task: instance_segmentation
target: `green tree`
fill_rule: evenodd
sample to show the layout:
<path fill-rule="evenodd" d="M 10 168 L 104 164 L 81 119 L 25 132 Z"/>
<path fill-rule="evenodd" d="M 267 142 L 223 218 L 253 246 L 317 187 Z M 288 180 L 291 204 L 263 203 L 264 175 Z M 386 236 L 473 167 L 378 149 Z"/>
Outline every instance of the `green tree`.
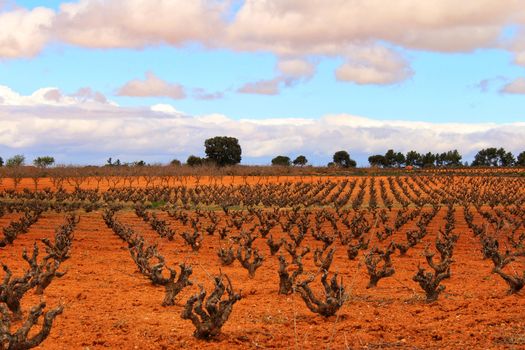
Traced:
<path fill-rule="evenodd" d="M 504 167 L 514 166 L 516 162 L 516 160 L 511 152 L 507 152 L 502 148 L 501 147 L 498 151 L 498 155 L 500 158 L 500 165 Z"/>
<path fill-rule="evenodd" d="M 394 165 L 400 168 L 401 167 L 405 166 L 406 160 L 406 159 L 403 153 L 399 152 L 396 152 L 394 158 Z"/>
<path fill-rule="evenodd" d="M 385 167 L 394 167 L 396 160 L 396 154 L 393 149 L 389 149 L 385 154 L 384 156 L 385 160 Z"/>
<path fill-rule="evenodd" d="M 293 165 L 296 166 L 305 166 L 308 162 L 307 158 L 303 155 L 299 155 L 293 162 Z"/>
<path fill-rule="evenodd" d="M 400 152 L 396 152 L 392 149 L 390 149 L 383 155 L 374 155 L 369 157 L 368 159 L 371 166 L 378 166 L 386 168 L 401 167 L 405 165 L 405 155 Z"/>
<path fill-rule="evenodd" d="M 112 160 L 112 157 L 110 157 L 110 159 L 109 157 L 105 166 L 121 166 L 121 162 L 120 159 L 118 159 L 115 161 Z"/>
<path fill-rule="evenodd" d="M 181 162 L 177 159 L 173 159 L 170 163 L 171 166 L 181 166 Z"/>
<path fill-rule="evenodd" d="M 525 151 L 524 151 L 520 153 L 517 158 L 516 165 L 519 166 L 525 166 Z"/>
<path fill-rule="evenodd" d="M 8 167 L 14 167 L 23 166 L 25 163 L 25 156 L 21 155 L 16 155 L 12 157 L 8 159 L 7 158 L 6 165 Z"/>
<path fill-rule="evenodd" d="M 371 167 L 385 167 L 387 166 L 387 162 L 386 161 L 385 156 L 381 155 L 373 155 L 367 158 Z"/>
<path fill-rule="evenodd" d="M 221 136 L 216 137 L 205 140 L 205 151 L 207 158 L 214 162 L 218 166 L 224 166 L 233 165 L 237 164 L 241 162 L 241 156 L 242 152 L 241 148 L 237 139 L 233 137 Z"/>
<path fill-rule="evenodd" d="M 439 167 L 443 166 L 446 157 L 446 153 L 436 153 L 435 156 L 435 164 L 438 168 Z"/>
<path fill-rule="evenodd" d="M 41 168 L 46 168 L 53 165 L 55 162 L 55 161 L 54 157 L 48 156 L 40 156 L 42 157 L 38 157 L 35 159 L 33 161 L 34 166 Z"/>
<path fill-rule="evenodd" d="M 432 167 L 435 165 L 436 157 L 433 153 L 429 152 L 421 156 L 421 162 L 419 166 L 424 167 Z"/>
<path fill-rule="evenodd" d="M 1 168 L 4 164 L 4 161 L 2 157 L 0 157 L 0 166 Z"/>
<path fill-rule="evenodd" d="M 412 150 L 407 153 L 405 158 L 405 162 L 407 166 L 419 166 L 419 165 L 421 162 L 421 154 L 420 154 L 417 152 Z"/>
<path fill-rule="evenodd" d="M 201 157 L 190 155 L 187 159 L 186 163 L 187 165 L 192 167 L 196 166 L 200 166 L 203 165 L 204 161 Z"/>
<path fill-rule="evenodd" d="M 356 163 L 355 160 L 351 159 L 349 153 L 343 150 L 340 151 L 336 152 L 335 152 L 333 156 L 333 163 L 341 167 L 347 168 L 352 167 L 356 167 Z"/>
<path fill-rule="evenodd" d="M 512 153 L 507 151 L 503 148 L 496 149 L 498 148 L 491 147 L 491 148 L 482 149 L 475 155 L 474 160 L 470 166 L 487 166 L 491 167 L 504 166 L 511 166 L 515 164 L 515 159 Z"/>
<path fill-rule="evenodd" d="M 462 157 L 461 155 L 456 149 L 451 151 L 446 152 L 446 153 L 444 157 L 444 165 L 448 167 L 453 166 L 462 166 L 462 161 L 461 163 Z"/>
<path fill-rule="evenodd" d="M 289 157 L 280 155 L 272 159 L 271 162 L 273 166 L 290 166 L 291 164 L 291 160 Z"/>

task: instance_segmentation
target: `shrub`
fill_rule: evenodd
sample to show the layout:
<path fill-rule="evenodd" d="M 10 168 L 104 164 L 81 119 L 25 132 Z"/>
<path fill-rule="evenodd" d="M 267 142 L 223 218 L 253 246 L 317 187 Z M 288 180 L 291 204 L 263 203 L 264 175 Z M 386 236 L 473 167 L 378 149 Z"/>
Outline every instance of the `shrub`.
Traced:
<path fill-rule="evenodd" d="M 300 283 L 297 287 L 297 289 L 307 306 L 312 312 L 317 313 L 325 317 L 333 316 L 341 307 L 344 303 L 347 297 L 342 281 L 337 284 L 337 274 L 334 274 L 330 282 L 327 281 L 328 273 L 326 270 L 321 277 L 321 282 L 324 288 L 324 299 L 318 299 L 308 285 L 314 280 L 312 278 Z"/>
<path fill-rule="evenodd" d="M 49 335 L 55 318 L 63 312 L 63 307 L 61 306 L 44 313 L 42 312 L 46 305 L 45 303 L 41 303 L 31 309 L 27 318 L 15 333 L 11 333 L 11 321 L 9 313 L 4 306 L 0 304 L 0 341 L 1 349 L 17 350 L 21 350 L 33 348 L 42 343 Z M 31 332 L 31 328 L 38 322 L 43 313 L 44 317 L 41 330 L 37 333 Z M 32 334 L 32 338 L 28 338 L 30 333 Z"/>
<path fill-rule="evenodd" d="M 199 339 L 210 339 L 216 337 L 220 332 L 222 327 L 229 317 L 232 311 L 234 304 L 241 299 L 241 296 L 233 291 L 230 279 L 225 275 L 221 275 L 214 278 L 215 288 L 205 303 L 206 292 L 201 284 L 199 293 L 189 298 L 181 315 L 182 318 L 191 320 L 196 329 L 193 335 Z M 221 300 L 225 292 L 229 295 L 227 299 Z M 228 284 L 227 286 L 224 285 L 223 278 L 227 280 Z"/>
<path fill-rule="evenodd" d="M 201 157 L 190 155 L 187 159 L 186 163 L 187 165 L 192 167 L 196 166 L 200 166 L 203 165 L 204 161 Z"/>

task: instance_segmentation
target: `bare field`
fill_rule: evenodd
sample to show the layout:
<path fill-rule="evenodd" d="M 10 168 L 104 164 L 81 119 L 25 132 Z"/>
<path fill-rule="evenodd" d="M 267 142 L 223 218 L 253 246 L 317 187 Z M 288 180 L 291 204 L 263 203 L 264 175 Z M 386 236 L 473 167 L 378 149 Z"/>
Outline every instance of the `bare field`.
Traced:
<path fill-rule="evenodd" d="M 525 243 L 525 179 L 508 177 L 434 177 L 286 178 L 263 180 L 238 178 L 223 184 L 205 178 L 187 183 L 147 184 L 140 180 L 111 188 L 111 182 L 95 191 L 96 181 L 86 181 L 76 194 L 68 187 L 63 197 L 57 196 L 55 189 L 37 198 L 26 194 L 34 191 L 4 192 L 5 213 L 0 219 L 0 227 L 4 228 L 24 215 L 24 209 L 7 210 L 17 202 L 31 209 L 30 201 L 38 200 L 41 205 L 52 203 L 27 230 L 0 251 L 0 260 L 20 276 L 28 267 L 22 256 L 24 249 L 30 252 L 37 241 L 43 256 L 42 238 L 54 238 L 56 228 L 64 223 L 66 212 L 57 209 L 56 203 L 73 203 L 60 208 L 78 214 L 79 221 L 74 228 L 69 258 L 60 264 L 60 270 L 68 272 L 62 277 L 54 279 L 42 296 L 27 291 L 21 302 L 24 313 L 43 299 L 50 308 L 63 304 L 64 312 L 56 318 L 50 334 L 40 349 L 85 349 L 108 348 L 134 349 L 207 348 L 213 349 L 290 348 L 299 349 L 464 348 L 525 348 L 525 320 L 523 290 L 508 295 L 509 285 L 493 271 L 494 263 L 482 253 L 486 236 L 498 240 L 501 255 L 507 250 L 513 260 L 502 269 L 509 276 L 522 276 L 525 269 L 524 247 Z M 294 283 L 312 278 L 310 285 L 318 299 L 324 299 L 321 283 L 322 270 L 313 252 L 335 250 L 333 260 L 327 271 L 328 276 L 339 275 L 345 295 L 334 316 L 324 317 L 311 311 L 299 293 L 279 294 L 279 254 L 289 262 L 287 269 L 290 273 L 299 268 L 283 245 L 273 257 L 267 242 L 270 237 L 276 242 L 283 240 L 300 250 L 308 247 L 310 251 L 303 258 L 304 271 Z M 130 253 L 130 244 L 105 223 L 103 214 L 115 204 L 112 218 L 144 239 L 147 245 L 157 244 L 157 251 L 178 274 L 180 262 L 192 267 L 191 286 L 186 287 L 176 296 L 174 305 L 162 306 L 165 291 L 163 286 L 155 286 L 137 267 Z M 180 317 L 187 300 L 198 291 L 201 283 L 208 292 L 213 289 L 212 275 L 226 274 L 241 297 L 218 336 L 210 341 L 195 339 L 193 323 Z M 450 276 L 439 284 L 446 287 L 435 302 L 427 302 L 422 288 L 413 279 L 420 266 L 433 273 L 424 256 L 425 248 L 436 253 L 436 242 L 446 240 L 440 231 L 457 236 L 449 268 Z M 231 265 L 223 266 L 217 254 L 220 248 L 232 248 L 235 253 L 246 244 L 247 236 L 254 239 L 252 248 L 265 258 L 252 279 L 237 258 Z M 366 257 L 374 247 L 393 250 L 391 260 L 395 273 L 380 280 L 376 288 L 367 288 L 369 281 Z M 180 235 L 184 233 L 198 233 L 197 251 Z M 142 202 L 146 213 L 141 216 L 136 202 Z M 100 203 L 99 207 L 85 209 L 85 203 Z M 153 224 L 152 215 L 167 226 Z M 44 179 L 39 188 L 52 187 Z M 31 180 L 26 178 L 21 184 L 29 187 Z M 303 240 L 296 239 L 303 229 Z M 174 234 L 171 241 L 166 232 Z M 2 185 L 9 187 L 8 179 Z"/>

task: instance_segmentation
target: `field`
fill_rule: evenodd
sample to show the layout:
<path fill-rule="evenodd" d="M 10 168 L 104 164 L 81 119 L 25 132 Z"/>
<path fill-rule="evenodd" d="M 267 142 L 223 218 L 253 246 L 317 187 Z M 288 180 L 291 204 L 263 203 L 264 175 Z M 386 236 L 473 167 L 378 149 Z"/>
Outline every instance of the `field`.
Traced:
<path fill-rule="evenodd" d="M 525 178 L 512 174 L 428 174 L 387 176 L 340 176 L 190 177 L 156 178 L 130 177 L 39 179 L 36 189 L 31 178 L 2 180 L 0 227 L 5 231 L 15 223 L 25 223 L 0 250 L 0 261 L 12 270 L 14 276 L 22 276 L 29 266 L 22 253 L 32 254 L 35 242 L 39 247 L 38 263 L 47 255 L 43 239 L 66 241 L 58 270 L 67 274 L 54 277 L 42 295 L 36 295 L 34 285 L 21 298 L 22 319 L 11 322 L 12 333 L 27 319 L 30 308 L 45 299 L 47 311 L 61 305 L 64 309 L 55 319 L 49 335 L 39 347 L 43 349 L 170 349 L 174 348 L 247 349 L 283 348 L 304 349 L 408 349 L 525 348 L 525 289 L 519 290 L 520 282 L 525 283 Z M 205 340 L 195 338 L 193 321 L 181 317 L 189 298 L 198 293 L 200 284 L 210 294 L 214 288 L 214 277 L 222 274 L 222 281 L 228 288 L 228 278 L 239 299 L 234 301 L 231 313 L 217 335 Z M 181 264 L 191 269 L 188 282 L 171 303 L 164 300 L 170 268 L 180 276 Z M 309 309 L 304 299 L 310 289 L 323 306 L 330 306 L 333 314 L 324 316 Z M 321 282 L 323 275 L 336 283 L 326 294 Z M 414 278 L 421 266 L 420 280 L 427 278 L 428 295 Z M 374 271 L 380 276 L 376 286 L 368 286 Z M 38 321 L 30 335 L 37 333 L 43 322 Z M 271 254 L 269 240 L 277 251 Z M 223 260 L 217 255 L 222 248 Z"/>

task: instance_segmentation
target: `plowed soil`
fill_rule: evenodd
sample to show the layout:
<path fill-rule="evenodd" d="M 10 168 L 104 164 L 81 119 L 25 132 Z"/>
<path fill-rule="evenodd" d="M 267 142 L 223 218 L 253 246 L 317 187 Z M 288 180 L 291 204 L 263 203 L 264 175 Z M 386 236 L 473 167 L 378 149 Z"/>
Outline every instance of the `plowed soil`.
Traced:
<path fill-rule="evenodd" d="M 361 251 L 357 260 L 351 261 L 346 257 L 346 249 L 337 241 L 335 258 L 331 269 L 342 277 L 349 298 L 336 316 L 325 318 L 310 312 L 299 295 L 278 295 L 278 259 L 271 255 L 264 239 L 259 238 L 254 244 L 266 258 L 252 280 L 236 260 L 231 266 L 221 266 L 216 252 L 222 243 L 217 236 L 206 236 L 198 253 L 193 252 L 179 235 L 172 242 L 162 238 L 131 211 L 118 213 L 118 219 L 143 235 L 151 243 L 158 243 L 159 249 L 172 267 L 183 261 L 192 265 L 194 286 L 182 290 L 174 306 L 162 307 L 163 287 L 155 287 L 139 273 L 124 243 L 105 225 L 100 212 L 80 213 L 80 221 L 75 230 L 71 258 L 62 264 L 61 270 L 68 270 L 64 277 L 54 280 L 46 290 L 43 298 L 50 309 L 59 304 L 65 305 L 64 313 L 57 318 L 50 335 L 40 349 L 195 349 L 199 348 L 220 349 L 443 349 L 525 349 L 525 299 L 523 291 L 514 295 L 507 295 L 507 286 L 499 276 L 491 274 L 492 262 L 482 259 L 479 240 L 467 226 L 463 218 L 462 207 L 456 209 L 456 234 L 460 235 L 454 254 L 451 279 L 443 281 L 446 289 L 435 303 L 427 304 L 422 289 L 412 279 L 419 264 L 429 269 L 422 254 L 425 244 L 434 242 L 438 229 L 444 225 L 445 207 L 430 223 L 428 236 L 405 256 L 393 255 L 395 274 L 380 281 L 376 288 L 367 289 L 368 278 Z M 231 277 L 234 288 L 244 297 L 235 306 L 218 339 L 208 342 L 195 339 L 192 335 L 194 328 L 191 322 L 180 317 L 185 301 L 198 291 L 199 283 L 211 291 L 212 277 L 221 271 Z M 0 260 L 19 274 L 27 267 L 21 256 L 23 249 L 31 249 L 34 243 L 45 237 L 53 237 L 54 231 L 64 220 L 64 214 L 45 213 L 28 233 L 20 236 L 13 245 L 0 249 Z M 42 299 L 31 292 L 23 299 L 23 310 L 27 310 Z M 306 275 L 318 272 L 311 253 L 304 259 Z M 168 221 L 179 232 L 189 230 L 163 213 L 158 216 Z M 0 218 L 0 227 L 5 227 L 20 214 L 8 214 Z M 313 249 L 321 244 L 308 235 L 303 244 Z M 319 273 L 312 285 L 318 295 L 322 294 Z M 518 273 L 525 269 L 524 261 L 518 259 L 512 266 Z M 285 237 L 278 225 L 270 231 L 274 238 Z"/>
<path fill-rule="evenodd" d="M 99 213 L 82 214 L 76 230 L 71 258 L 62 265 L 69 273 L 51 284 L 45 292 L 45 300 L 51 308 L 59 303 L 65 306 L 64 314 L 58 317 L 49 337 L 42 345 L 41 349 L 89 349 L 104 348 L 141 349 L 198 348 L 205 346 L 212 349 L 253 348 L 287 348 L 310 349 L 322 347 L 335 349 L 354 348 L 522 348 L 525 343 L 525 299 L 522 294 L 507 296 L 506 286 L 498 276 L 491 274 L 491 263 L 482 259 L 478 242 L 464 226 L 458 226 L 461 237 L 456 248 L 451 280 L 444 281 L 446 289 L 436 303 L 426 304 L 422 291 L 412 279 L 418 264 L 425 264 L 419 248 L 411 249 L 405 257 L 394 256 L 395 275 L 380 281 L 376 289 L 366 289 L 368 279 L 361 255 L 356 261 L 349 261 L 343 248 L 337 251 L 333 266 L 342 278 L 350 298 L 335 317 L 325 318 L 312 313 L 297 295 L 287 296 L 278 295 L 277 258 L 271 256 L 263 240 L 254 243 L 267 257 L 253 279 L 249 279 L 246 271 L 236 261 L 232 266 L 220 267 L 216 252 L 219 246 L 218 237 L 206 237 L 199 253 L 192 253 L 179 236 L 172 242 L 162 239 L 130 212 L 121 214 L 118 218 L 143 233 L 150 242 L 158 242 L 161 251 L 171 263 L 186 262 L 193 264 L 195 286 L 185 289 L 178 298 L 176 306 L 162 307 L 163 287 L 153 287 L 137 270 L 124 243 L 105 225 Z M 186 299 L 197 291 L 197 284 L 202 283 L 208 289 L 212 288 L 209 275 L 218 274 L 220 269 L 231 277 L 234 287 L 242 292 L 243 299 L 238 302 L 219 339 L 211 342 L 202 342 L 192 337 L 193 327 L 191 322 L 181 319 L 180 314 Z M 24 235 L 15 241 L 14 245 L 0 251 L 0 259 L 20 273 L 25 267 L 21 255 L 24 248 L 30 249 L 36 240 L 53 235 L 53 229 L 62 223 L 63 215 L 46 214 Z M 25 297 L 23 305 L 26 310 L 40 298 L 30 294 Z M 316 273 L 310 254 L 305 260 L 307 270 Z M 4 226 L 13 218 L 8 215 L 0 220 Z M 307 240 L 305 245 L 318 246 L 318 242 Z M 441 222 L 433 222 L 435 228 Z"/>

